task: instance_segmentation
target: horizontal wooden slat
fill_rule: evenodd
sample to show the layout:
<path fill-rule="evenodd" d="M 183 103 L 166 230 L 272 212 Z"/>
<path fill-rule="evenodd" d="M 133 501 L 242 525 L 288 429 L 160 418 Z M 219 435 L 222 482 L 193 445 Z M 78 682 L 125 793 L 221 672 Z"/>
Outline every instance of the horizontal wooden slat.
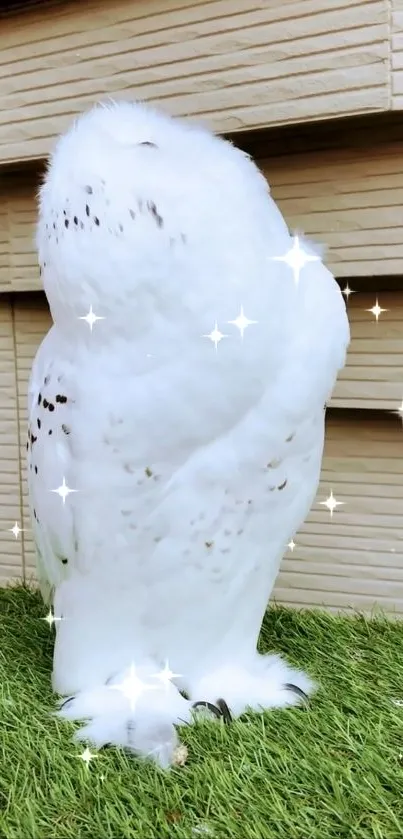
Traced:
<path fill-rule="evenodd" d="M 401 421 L 396 417 L 378 412 L 371 414 L 355 411 L 330 413 L 327 421 L 325 449 L 320 484 L 315 501 L 305 523 L 294 537 L 295 548 L 287 550 L 272 598 L 294 606 L 321 606 L 335 610 L 353 608 L 370 612 L 376 604 L 391 614 L 403 616 L 403 431 Z M 331 516 L 327 508 L 320 503 L 328 498 L 331 489 L 336 500 L 344 502 Z M 364 462 L 366 467 L 364 476 L 361 467 Z"/>
<path fill-rule="evenodd" d="M 389 33 L 387 0 L 334 0 L 330 6 L 321 0 L 267 0 L 263 3 L 246 0 L 187 0 L 120 0 L 112 6 L 104 0 L 89 0 L 85 3 L 68 2 L 50 10 L 46 6 L 3 20 L 0 32 L 0 163 L 47 156 L 53 140 L 79 112 L 105 96 L 143 99 L 165 107 L 170 113 L 200 119 L 218 131 L 228 132 L 309 120 L 315 121 L 349 114 L 383 112 L 389 108 Z"/>
<path fill-rule="evenodd" d="M 348 353 L 346 366 L 339 374 L 335 390 L 329 404 L 334 407 L 345 408 L 377 408 L 395 412 L 403 402 L 403 287 L 401 292 L 381 292 L 377 295 L 359 292 L 350 295 L 347 306 L 351 331 L 351 342 Z M 378 322 L 370 310 L 375 305 L 377 300 L 380 307 L 386 310 L 380 314 Z M 385 453 L 385 441 L 381 443 L 373 443 L 374 450 L 381 446 Z"/>

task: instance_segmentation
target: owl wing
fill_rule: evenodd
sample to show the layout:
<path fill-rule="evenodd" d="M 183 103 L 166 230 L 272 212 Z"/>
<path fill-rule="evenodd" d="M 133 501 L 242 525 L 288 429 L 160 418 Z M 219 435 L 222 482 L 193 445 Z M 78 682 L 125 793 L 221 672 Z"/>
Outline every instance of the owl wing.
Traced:
<path fill-rule="evenodd" d="M 63 498 L 55 491 L 64 484 L 74 489 L 75 481 L 74 460 L 72 456 L 70 437 L 72 408 L 74 404 L 74 389 L 72 385 L 71 367 L 63 356 L 56 330 L 53 326 L 40 345 L 33 362 L 28 389 L 28 427 L 27 456 L 29 501 L 37 559 L 37 573 L 42 594 L 46 602 L 50 601 L 55 588 L 66 576 L 69 563 L 73 563 L 75 551 L 74 516 L 72 505 L 63 502 Z"/>

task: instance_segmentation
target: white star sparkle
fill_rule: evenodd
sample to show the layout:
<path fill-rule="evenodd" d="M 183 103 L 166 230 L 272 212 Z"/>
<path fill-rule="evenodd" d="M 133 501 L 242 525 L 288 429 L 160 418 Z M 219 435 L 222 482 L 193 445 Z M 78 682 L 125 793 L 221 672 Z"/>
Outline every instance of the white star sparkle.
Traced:
<path fill-rule="evenodd" d="M 249 320 L 244 314 L 243 306 L 241 306 L 240 313 L 237 318 L 231 321 L 228 321 L 228 325 L 229 324 L 235 325 L 239 330 L 243 340 L 245 329 L 250 325 L 257 324 L 258 322 L 254 320 Z"/>
<path fill-rule="evenodd" d="M 287 544 L 287 547 L 293 552 L 296 546 L 296 544 L 293 539 Z"/>
<path fill-rule="evenodd" d="M 295 284 L 298 284 L 300 277 L 300 272 L 307 263 L 311 262 L 320 261 L 320 255 L 309 254 L 301 247 L 298 234 L 291 238 L 293 239 L 293 245 L 287 253 L 279 257 L 271 257 L 272 260 L 285 262 L 292 269 L 294 277 Z"/>
<path fill-rule="evenodd" d="M 164 669 L 157 673 L 153 675 L 153 678 L 159 679 L 164 685 L 167 690 L 170 683 L 174 678 L 181 678 L 182 674 L 174 673 L 169 667 L 168 661 L 166 661 Z"/>
<path fill-rule="evenodd" d="M 70 493 L 77 492 L 77 490 L 69 488 L 66 483 L 65 481 L 65 477 L 63 477 L 63 481 L 61 486 L 60 486 L 56 489 L 50 491 L 59 494 L 63 501 L 63 505 L 65 504 L 66 498 Z"/>
<path fill-rule="evenodd" d="M 327 508 L 330 512 L 331 518 L 333 515 L 333 513 L 336 508 L 340 505 L 344 504 L 346 502 L 337 501 L 333 494 L 333 492 L 331 489 L 330 495 L 325 501 L 321 502 L 319 502 L 320 504 L 327 507 Z"/>
<path fill-rule="evenodd" d="M 219 342 L 224 338 L 228 337 L 228 335 L 221 333 L 218 328 L 217 321 L 215 321 L 214 328 L 211 333 L 202 336 L 203 338 L 207 338 L 213 342 L 215 346 L 215 350 L 217 351 L 217 347 Z"/>
<path fill-rule="evenodd" d="M 89 764 L 91 760 L 98 757 L 98 755 L 92 753 L 88 747 L 84 748 L 86 749 L 78 756 L 86 765 L 88 769 L 89 765 Z"/>
<path fill-rule="evenodd" d="M 356 293 L 355 290 L 350 289 L 350 288 L 347 281 L 345 288 L 343 289 L 342 290 L 342 294 L 345 295 L 347 302 L 348 300 L 350 295 L 354 293 Z"/>
<path fill-rule="evenodd" d="M 379 306 L 378 298 L 377 297 L 375 305 L 371 308 L 365 310 L 373 314 L 377 322 L 382 313 L 388 311 L 388 309 L 385 309 Z"/>
<path fill-rule="evenodd" d="M 149 685 L 137 676 L 134 664 L 131 664 L 129 671 L 129 675 L 120 682 L 114 685 L 109 685 L 108 687 L 113 690 L 118 690 L 129 700 L 131 712 L 134 712 L 137 701 L 145 691 L 158 689 L 157 685 Z"/>
<path fill-rule="evenodd" d="M 89 311 L 86 316 L 81 316 L 77 319 L 81 319 L 87 322 L 90 328 L 91 332 L 96 321 L 105 319 L 106 318 L 102 316 L 98 316 L 93 312 L 92 305 L 91 305 Z"/>
<path fill-rule="evenodd" d="M 48 614 L 43 618 L 42 619 L 46 621 L 51 629 L 52 625 L 56 622 L 62 620 L 62 618 L 60 617 L 55 617 L 50 607 Z"/>
<path fill-rule="evenodd" d="M 16 541 L 18 538 L 19 533 L 23 532 L 24 529 L 19 527 L 19 526 L 17 522 L 16 521 L 13 527 L 8 529 L 8 530 L 14 534 Z"/>

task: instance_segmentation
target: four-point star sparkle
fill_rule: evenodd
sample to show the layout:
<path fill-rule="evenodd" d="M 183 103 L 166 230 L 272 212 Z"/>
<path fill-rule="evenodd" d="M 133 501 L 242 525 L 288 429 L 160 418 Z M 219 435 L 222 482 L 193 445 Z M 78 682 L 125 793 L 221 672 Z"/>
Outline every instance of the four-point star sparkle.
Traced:
<path fill-rule="evenodd" d="M 228 321 L 228 323 L 234 325 L 239 329 L 242 338 L 243 340 L 245 329 L 250 325 L 257 324 L 257 321 L 253 320 L 249 320 L 244 313 L 243 306 L 241 306 L 240 313 L 237 318 L 231 321 Z"/>
<path fill-rule="evenodd" d="M 92 305 L 91 305 L 89 311 L 86 316 L 80 316 L 79 319 L 85 320 L 88 324 L 90 328 L 91 332 L 92 332 L 95 322 L 99 320 L 106 319 L 102 316 L 98 316 L 93 312 Z"/>
<path fill-rule="evenodd" d="M 66 498 L 70 493 L 77 492 L 77 490 L 69 488 L 66 483 L 65 481 L 65 477 L 63 477 L 63 481 L 61 486 L 60 486 L 56 489 L 50 490 L 53 492 L 59 494 L 63 501 L 63 505 L 65 504 Z"/>
<path fill-rule="evenodd" d="M 388 310 L 383 308 L 379 306 L 378 298 L 376 298 L 376 302 L 374 306 L 372 308 L 365 310 L 373 314 L 377 322 L 382 313 L 388 311 Z"/>
<path fill-rule="evenodd" d="M 154 690 L 159 688 L 155 685 L 149 685 L 137 676 L 135 665 L 131 663 L 128 676 L 123 679 L 122 682 L 107 686 L 112 690 L 117 690 L 121 692 L 125 698 L 129 700 L 131 712 L 134 712 L 136 704 L 141 695 L 147 690 Z"/>
<path fill-rule="evenodd" d="M 320 261 L 320 256 L 318 255 L 308 253 L 301 247 L 298 234 L 291 238 L 293 239 L 293 244 L 289 251 L 282 256 L 276 257 L 271 257 L 272 260 L 285 262 L 286 264 L 290 266 L 293 272 L 295 284 L 298 284 L 300 277 L 300 272 L 307 263 L 312 262 Z"/>
<path fill-rule="evenodd" d="M 213 342 L 217 352 L 217 347 L 219 342 L 224 338 L 228 337 L 228 335 L 221 333 L 218 327 L 217 321 L 215 321 L 214 328 L 211 333 L 203 335 L 202 338 L 207 338 Z"/>
<path fill-rule="evenodd" d="M 11 528 L 9 528 L 9 532 L 12 532 L 16 540 L 17 538 L 18 540 L 19 533 L 23 532 L 24 529 L 19 527 L 18 522 L 15 522 L 14 526 Z"/>
<path fill-rule="evenodd" d="M 42 619 L 44 620 L 48 623 L 50 628 L 52 627 L 55 622 L 62 620 L 62 618 L 60 617 L 55 617 L 50 607 L 48 614 Z"/>
<path fill-rule="evenodd" d="M 92 753 L 88 747 L 78 756 L 86 765 L 88 769 L 90 761 L 98 756 Z"/>
<path fill-rule="evenodd" d="M 335 497 L 334 497 L 332 489 L 329 496 L 325 501 L 319 502 L 322 505 L 327 507 L 327 508 L 330 512 L 331 518 L 333 515 L 333 513 L 336 508 L 340 505 L 344 504 L 345 502 L 338 501 Z"/>
<path fill-rule="evenodd" d="M 345 297 L 348 303 L 349 296 L 354 293 L 355 293 L 355 290 L 350 289 L 350 288 L 347 281 L 345 288 L 343 290 L 342 288 L 342 293 Z"/>
<path fill-rule="evenodd" d="M 179 678 L 183 675 L 182 674 L 174 673 L 169 667 L 168 661 L 166 661 L 164 669 L 157 673 L 153 675 L 153 678 L 159 679 L 164 685 L 167 690 L 172 679 Z"/>

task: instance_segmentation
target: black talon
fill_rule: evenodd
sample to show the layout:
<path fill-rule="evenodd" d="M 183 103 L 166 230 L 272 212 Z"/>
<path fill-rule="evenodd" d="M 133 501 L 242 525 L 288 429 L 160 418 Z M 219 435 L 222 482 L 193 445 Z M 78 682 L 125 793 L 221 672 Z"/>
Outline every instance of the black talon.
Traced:
<path fill-rule="evenodd" d="M 232 716 L 229 708 L 226 702 L 223 698 L 219 698 L 217 701 L 217 706 L 221 712 L 223 719 L 225 724 L 228 724 L 232 722 Z"/>
<path fill-rule="evenodd" d="M 215 705 L 207 701 L 197 701 L 192 704 L 192 708 L 196 708 L 200 706 L 207 708 L 210 711 L 218 718 L 221 718 L 222 714 L 221 710 Z"/>
<path fill-rule="evenodd" d="M 225 724 L 229 724 L 232 720 L 232 716 L 227 704 L 223 698 L 219 698 L 216 705 L 213 704 L 207 701 L 200 701 L 193 703 L 192 707 L 195 708 L 199 706 L 206 707 L 210 711 L 218 718 L 222 717 Z"/>
<path fill-rule="evenodd" d="M 61 705 L 59 710 L 61 710 L 65 708 L 67 705 L 73 701 L 75 697 L 74 696 L 66 699 Z"/>
<path fill-rule="evenodd" d="M 286 683 L 284 686 L 286 689 L 291 691 L 298 695 L 298 696 L 306 702 L 308 702 L 309 698 L 307 694 L 300 688 L 298 686 L 291 683 Z"/>

